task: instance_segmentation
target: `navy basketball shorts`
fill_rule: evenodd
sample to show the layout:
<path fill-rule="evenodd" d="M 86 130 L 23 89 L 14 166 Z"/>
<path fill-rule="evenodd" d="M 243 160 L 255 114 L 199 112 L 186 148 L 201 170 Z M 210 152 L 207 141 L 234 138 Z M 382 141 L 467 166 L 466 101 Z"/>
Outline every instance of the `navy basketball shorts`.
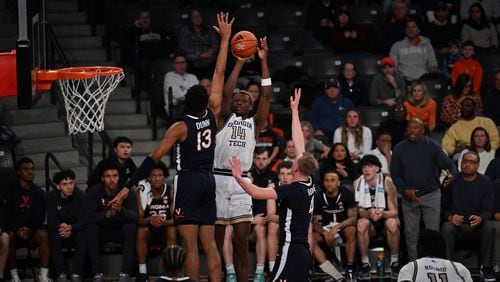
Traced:
<path fill-rule="evenodd" d="M 285 242 L 279 249 L 275 265 L 272 272 L 267 281 L 270 282 L 278 281 L 295 282 L 299 282 L 310 281 L 309 275 L 309 271 L 312 265 L 312 257 L 307 244 L 293 243 L 289 243 Z"/>
<path fill-rule="evenodd" d="M 179 172 L 174 179 L 174 209 L 173 216 L 175 225 L 189 224 L 200 225 L 214 225 L 216 218 L 215 184 L 214 176 L 211 172 L 203 171 L 188 170 Z"/>

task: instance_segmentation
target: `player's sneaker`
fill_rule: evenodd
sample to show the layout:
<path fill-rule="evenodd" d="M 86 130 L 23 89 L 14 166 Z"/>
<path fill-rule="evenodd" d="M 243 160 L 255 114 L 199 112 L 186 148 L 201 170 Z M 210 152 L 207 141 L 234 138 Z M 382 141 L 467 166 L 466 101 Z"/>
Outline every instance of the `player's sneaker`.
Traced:
<path fill-rule="evenodd" d="M 227 272 L 225 281 L 228 282 L 237 282 L 237 277 L 236 273 L 228 273 Z"/>
<path fill-rule="evenodd" d="M 354 275 L 354 270 L 352 265 L 348 265 L 346 269 L 345 276 L 345 281 L 350 282 L 355 282 L 356 280 L 355 273 Z"/>
<path fill-rule="evenodd" d="M 252 281 L 257 282 L 265 282 L 265 278 L 264 273 L 260 272 L 258 273 L 256 272 L 254 276 L 254 280 Z"/>
<path fill-rule="evenodd" d="M 96 274 L 95 274 L 93 278 L 93 282 L 104 282 L 104 277 L 102 273 L 98 273 Z"/>
<path fill-rule="evenodd" d="M 494 275 L 493 268 L 491 267 L 485 267 L 481 266 L 480 273 L 480 275 L 481 281 L 488 282 L 492 282 L 496 281 L 496 279 Z"/>
<path fill-rule="evenodd" d="M 73 274 L 72 277 L 71 281 L 74 282 L 80 282 L 82 281 L 81 277 L 77 274 Z"/>
<path fill-rule="evenodd" d="M 67 278 L 66 274 L 63 273 L 59 275 L 56 280 L 58 282 L 66 282 L 68 281 Z"/>
<path fill-rule="evenodd" d="M 399 262 L 394 262 L 390 264 L 391 274 L 391 279 L 393 280 L 397 280 L 398 278 L 400 267 L 400 266 Z"/>
<path fill-rule="evenodd" d="M 130 282 L 130 278 L 128 274 L 126 273 L 121 273 L 120 272 L 118 281 L 121 282 Z"/>
<path fill-rule="evenodd" d="M 370 272 L 371 268 L 370 264 L 366 263 L 363 263 L 361 267 L 358 272 L 358 280 L 370 280 Z"/>

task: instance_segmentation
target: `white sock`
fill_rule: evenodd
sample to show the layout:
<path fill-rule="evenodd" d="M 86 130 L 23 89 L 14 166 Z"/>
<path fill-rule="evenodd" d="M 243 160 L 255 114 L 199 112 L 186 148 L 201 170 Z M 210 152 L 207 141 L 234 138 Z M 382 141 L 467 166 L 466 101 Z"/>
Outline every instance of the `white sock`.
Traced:
<path fill-rule="evenodd" d="M 269 270 L 272 271 L 274 267 L 275 263 L 275 261 L 270 261 L 268 262 L 269 264 Z"/>
<path fill-rule="evenodd" d="M 326 261 L 320 265 L 321 270 L 326 273 L 332 277 L 337 280 L 344 278 L 344 277 L 335 267 L 329 260 Z"/>
<path fill-rule="evenodd" d="M 370 262 L 368 256 L 362 256 L 361 258 L 361 262 L 364 264 L 365 263 L 370 264 Z"/>
<path fill-rule="evenodd" d="M 391 255 L 390 263 L 393 264 L 391 263 L 399 262 L 399 254 L 394 254 L 396 255 Z"/>
<path fill-rule="evenodd" d="M 139 273 L 142 274 L 147 274 L 147 264 L 139 264 Z"/>
<path fill-rule="evenodd" d="M 46 268 L 41 267 L 40 270 L 40 276 L 45 277 L 49 276 L 48 275 L 49 270 L 50 269 Z"/>
<path fill-rule="evenodd" d="M 227 264 L 226 267 L 226 272 L 229 273 L 235 273 L 235 271 L 234 264 Z"/>
<path fill-rule="evenodd" d="M 263 273 L 264 271 L 264 264 L 258 264 L 256 265 L 256 269 L 255 273 Z"/>
<path fill-rule="evenodd" d="M 14 268 L 10 270 L 11 276 L 14 278 L 19 278 L 19 277 L 18 273 L 17 268 Z"/>

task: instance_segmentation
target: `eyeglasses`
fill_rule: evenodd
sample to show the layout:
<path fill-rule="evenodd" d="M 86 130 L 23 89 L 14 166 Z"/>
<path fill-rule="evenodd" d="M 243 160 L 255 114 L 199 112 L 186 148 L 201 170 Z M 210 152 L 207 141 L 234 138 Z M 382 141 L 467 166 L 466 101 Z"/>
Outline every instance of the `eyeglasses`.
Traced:
<path fill-rule="evenodd" d="M 476 164 L 480 162 L 474 160 L 462 159 L 462 163 L 465 164 Z"/>

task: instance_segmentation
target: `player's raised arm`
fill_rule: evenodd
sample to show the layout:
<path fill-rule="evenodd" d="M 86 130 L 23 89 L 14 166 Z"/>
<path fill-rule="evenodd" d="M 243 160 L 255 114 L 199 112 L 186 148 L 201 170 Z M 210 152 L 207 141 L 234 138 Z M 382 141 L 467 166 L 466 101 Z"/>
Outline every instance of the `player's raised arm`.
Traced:
<path fill-rule="evenodd" d="M 218 122 L 219 116 L 221 112 L 221 107 L 224 83 L 224 77 L 227 61 L 227 55 L 228 51 L 229 41 L 231 34 L 232 25 L 234 21 L 233 17 L 230 21 L 229 18 L 228 13 L 224 13 L 220 12 L 222 13 L 217 14 L 217 18 L 218 26 L 213 27 L 217 33 L 221 36 L 219 51 L 213 76 L 212 80 L 212 84 L 211 93 L 209 99 L 209 107 L 213 112 Z"/>
<path fill-rule="evenodd" d="M 290 107 L 292 114 L 292 124 L 291 128 L 292 134 L 292 139 L 295 146 L 297 158 L 300 158 L 305 151 L 305 143 L 300 123 L 299 110 L 299 106 L 301 94 L 301 88 L 296 88 L 294 92 L 294 96 L 290 98 Z"/>
<path fill-rule="evenodd" d="M 236 62 L 225 84 L 224 89 L 221 106 L 221 111 L 220 118 L 225 119 L 231 112 L 232 96 L 238 80 L 241 71 L 243 67 L 252 57 L 242 58 L 237 56 L 233 54 L 234 59 L 235 58 Z"/>
<path fill-rule="evenodd" d="M 261 63 L 261 93 L 258 107 L 257 112 L 255 117 L 256 123 L 255 131 L 257 137 L 260 132 L 266 125 L 266 122 L 269 114 L 270 108 L 270 98 L 272 82 L 270 77 L 270 73 L 268 63 L 268 50 L 269 50 L 266 37 L 260 38 L 260 47 L 258 51 L 258 55 Z"/>
<path fill-rule="evenodd" d="M 277 199 L 277 194 L 274 188 L 270 188 L 258 187 L 242 177 L 242 171 L 240 159 L 234 155 L 230 161 L 232 174 L 235 179 L 238 183 L 252 198 L 257 199 Z"/>

